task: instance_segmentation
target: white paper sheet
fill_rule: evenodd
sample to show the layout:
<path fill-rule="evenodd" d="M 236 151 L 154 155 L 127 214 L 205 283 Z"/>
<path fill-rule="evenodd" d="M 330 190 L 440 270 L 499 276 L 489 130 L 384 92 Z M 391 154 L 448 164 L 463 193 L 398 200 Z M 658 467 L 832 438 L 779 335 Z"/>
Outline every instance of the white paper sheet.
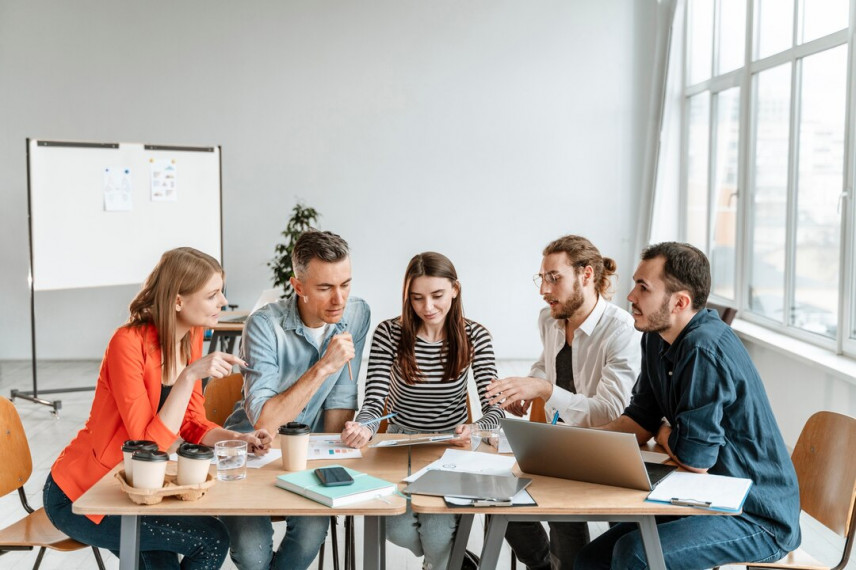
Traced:
<path fill-rule="evenodd" d="M 494 454 L 453 449 L 447 449 L 442 457 L 427 466 L 404 479 L 405 482 L 413 482 L 428 470 L 440 470 L 508 476 L 512 475 L 512 469 L 515 463 L 514 457 Z"/>

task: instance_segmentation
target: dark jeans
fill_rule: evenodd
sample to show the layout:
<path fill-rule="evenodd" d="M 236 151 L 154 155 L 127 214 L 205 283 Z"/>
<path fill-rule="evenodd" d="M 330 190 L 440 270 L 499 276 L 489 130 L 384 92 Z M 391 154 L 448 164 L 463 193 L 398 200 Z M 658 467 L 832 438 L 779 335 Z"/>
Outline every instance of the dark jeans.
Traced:
<path fill-rule="evenodd" d="M 178 569 L 191 570 L 216 570 L 220 568 L 228 552 L 229 540 L 225 527 L 215 517 L 201 516 L 186 517 L 178 516 L 140 516 L 140 568 L 148 570 Z M 121 516 L 105 516 L 98 525 L 86 517 L 72 512 L 72 502 L 49 475 L 44 486 L 43 497 L 45 511 L 54 526 L 72 538 L 82 543 L 106 549 L 118 555 L 119 551 Z M 180 564 L 178 554 L 183 556 Z"/>
<path fill-rule="evenodd" d="M 560 570 L 572 570 L 575 559 L 580 550 L 589 542 L 590 538 L 587 522 L 549 522 L 550 532 L 549 540 L 545 530 L 540 522 L 509 522 L 505 537 L 516 557 L 531 570 L 551 570 L 551 555 L 558 561 Z"/>
<path fill-rule="evenodd" d="M 772 535 L 760 526 L 750 522 L 739 516 L 689 516 L 680 518 L 658 518 L 657 526 L 664 554 L 666 566 L 670 570 L 701 570 L 736 562 L 769 562 L 777 560 L 785 555 L 777 545 Z M 638 527 L 635 523 L 622 523 L 615 526 L 593 541 L 579 553 L 575 566 L 575 570 L 642 570 L 648 567 Z"/>

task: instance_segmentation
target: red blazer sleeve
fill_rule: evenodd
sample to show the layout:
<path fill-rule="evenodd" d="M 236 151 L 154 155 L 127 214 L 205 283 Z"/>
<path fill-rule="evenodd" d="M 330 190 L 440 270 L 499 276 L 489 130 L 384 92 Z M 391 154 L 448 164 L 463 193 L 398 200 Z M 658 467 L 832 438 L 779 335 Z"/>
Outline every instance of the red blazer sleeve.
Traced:
<path fill-rule="evenodd" d="M 181 436 L 186 442 L 199 443 L 207 432 L 214 428 L 219 426 L 207 419 L 204 406 L 204 397 L 202 393 L 201 380 L 197 380 L 187 407 L 180 431 Z M 191 363 L 202 357 L 203 330 L 199 328 L 191 331 L 191 341 L 192 345 L 191 356 Z"/>

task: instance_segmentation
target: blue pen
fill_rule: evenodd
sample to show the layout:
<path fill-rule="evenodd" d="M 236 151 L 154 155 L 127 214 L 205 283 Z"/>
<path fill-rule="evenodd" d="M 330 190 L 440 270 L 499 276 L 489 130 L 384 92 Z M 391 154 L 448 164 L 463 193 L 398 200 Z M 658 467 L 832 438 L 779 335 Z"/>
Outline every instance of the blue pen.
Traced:
<path fill-rule="evenodd" d="M 382 420 L 391 418 L 396 415 L 398 414 L 396 413 L 391 413 L 374 419 L 361 422 L 358 422 L 360 425 L 365 426 L 382 421 Z"/>
<path fill-rule="evenodd" d="M 559 418 L 559 411 L 557 410 L 554 414 L 551 424 L 552 425 L 556 425 Z"/>

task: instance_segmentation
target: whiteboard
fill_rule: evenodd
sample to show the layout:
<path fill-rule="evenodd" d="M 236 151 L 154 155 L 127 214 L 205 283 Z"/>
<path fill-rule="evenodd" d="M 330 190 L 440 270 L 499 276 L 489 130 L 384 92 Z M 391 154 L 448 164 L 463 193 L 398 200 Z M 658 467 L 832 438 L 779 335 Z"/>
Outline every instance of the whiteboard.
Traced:
<path fill-rule="evenodd" d="M 34 290 L 54 290 L 136 284 L 142 283 L 164 251 L 181 246 L 194 247 L 222 261 L 221 188 L 221 155 L 219 147 L 188 147 L 123 143 L 82 143 L 28 139 L 28 172 L 32 285 Z"/>

